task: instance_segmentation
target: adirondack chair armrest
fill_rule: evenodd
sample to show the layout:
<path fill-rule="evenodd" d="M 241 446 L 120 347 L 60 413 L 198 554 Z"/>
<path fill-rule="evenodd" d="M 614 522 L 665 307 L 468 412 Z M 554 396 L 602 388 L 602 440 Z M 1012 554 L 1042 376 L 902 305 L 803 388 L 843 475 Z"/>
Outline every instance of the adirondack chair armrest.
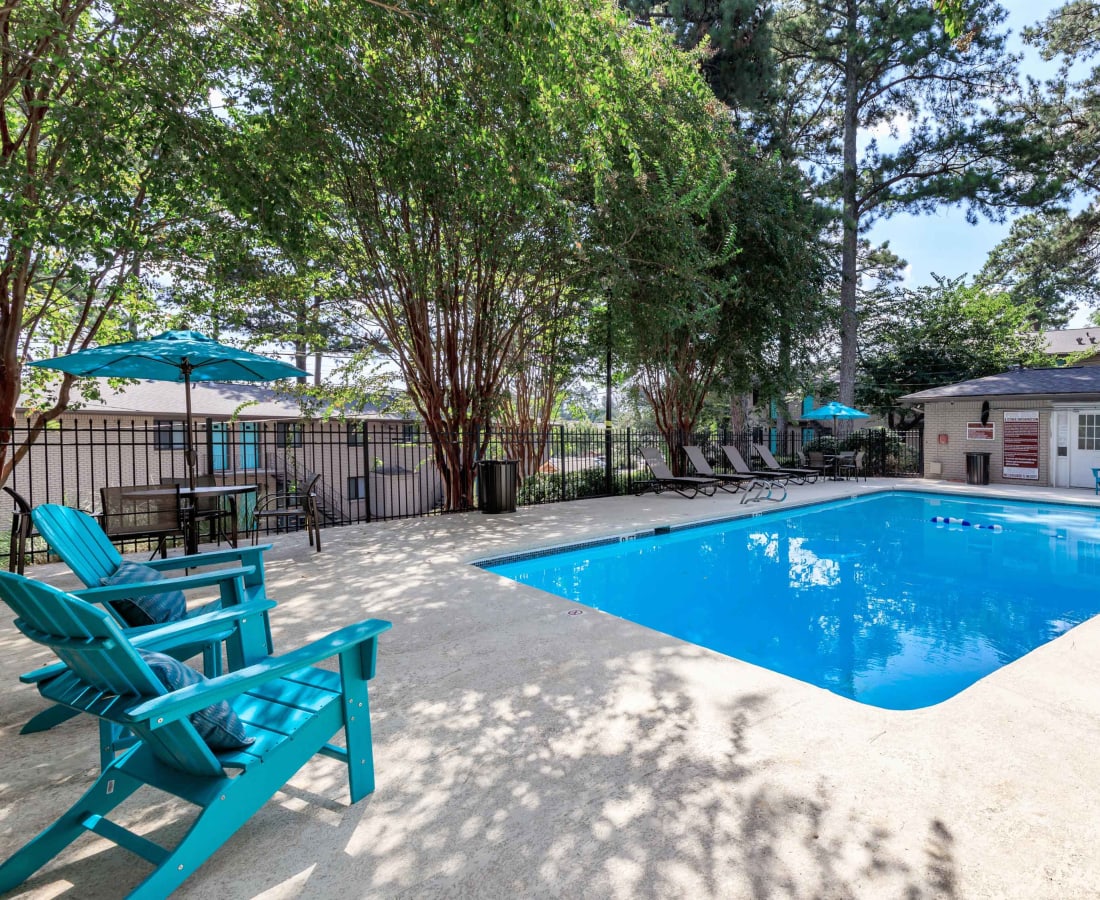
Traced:
<path fill-rule="evenodd" d="M 239 579 L 241 580 L 236 589 L 238 595 L 243 597 L 244 591 L 243 579 L 256 571 L 255 566 L 241 566 L 164 579 L 153 582 L 130 583 L 89 588 L 71 592 L 73 595 L 88 602 L 98 603 L 175 590 L 182 590 L 217 585 Z"/>
<path fill-rule="evenodd" d="M 262 554 L 274 545 L 270 544 L 232 548 L 163 559 L 155 559 L 142 563 L 153 569 L 160 571 L 238 562 L 243 566 L 250 565 L 259 569 L 262 564 Z"/>
<path fill-rule="evenodd" d="M 226 607 L 167 625 L 148 626 L 143 634 L 129 634 L 131 644 L 138 649 L 162 652 L 184 644 L 193 644 L 207 633 L 219 633 L 254 614 L 261 614 L 277 606 L 274 601 L 263 599 Z M 64 663 L 55 663 L 20 675 L 20 682 L 26 684 L 36 684 L 54 677 L 69 669 Z"/>
<path fill-rule="evenodd" d="M 255 687 L 358 647 L 391 628 L 393 623 L 383 620 L 372 619 L 347 626 L 294 651 L 218 677 L 143 702 L 127 710 L 124 717 L 133 722 L 148 722 L 151 727 L 158 727 L 180 719 L 221 700 L 229 700 Z"/>

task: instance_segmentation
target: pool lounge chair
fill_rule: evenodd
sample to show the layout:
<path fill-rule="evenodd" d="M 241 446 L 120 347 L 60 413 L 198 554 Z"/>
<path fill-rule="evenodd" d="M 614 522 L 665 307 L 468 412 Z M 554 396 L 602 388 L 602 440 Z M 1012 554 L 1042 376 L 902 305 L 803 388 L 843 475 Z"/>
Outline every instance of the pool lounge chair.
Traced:
<path fill-rule="evenodd" d="M 753 470 L 748 466 L 737 447 L 730 445 L 723 445 L 722 449 L 730 463 L 736 472 L 780 482 L 786 484 L 793 480 L 798 481 L 797 477 L 785 471 L 777 469 L 765 469 Z"/>
<path fill-rule="evenodd" d="M 753 449 L 767 468 L 771 470 L 789 473 L 791 479 L 798 483 L 814 483 L 820 474 L 814 469 L 809 467 L 801 468 L 797 467 L 781 466 L 775 459 L 769 448 L 760 444 L 753 444 Z"/>
<path fill-rule="evenodd" d="M 715 472 L 705 457 L 700 447 L 684 445 L 683 450 L 698 476 L 717 480 L 721 489 L 730 493 L 736 493 L 755 484 L 758 480 L 755 475 L 747 474 L 731 474 Z"/>
<path fill-rule="evenodd" d="M 781 502 L 787 498 L 787 489 L 782 482 L 755 475 L 718 473 L 713 470 L 698 446 L 685 446 L 684 450 L 689 460 L 699 474 L 720 479 L 723 490 L 732 493 L 743 490 L 741 504 L 766 500 Z M 776 496 L 776 491 L 782 491 L 781 496 Z"/>
<path fill-rule="evenodd" d="M 694 476 L 674 476 L 656 447 L 642 447 L 640 452 L 654 479 L 639 485 L 635 491 L 639 494 L 652 490 L 658 494 L 669 490 L 689 499 L 702 492 L 706 496 L 712 496 L 720 485 L 719 479 Z"/>

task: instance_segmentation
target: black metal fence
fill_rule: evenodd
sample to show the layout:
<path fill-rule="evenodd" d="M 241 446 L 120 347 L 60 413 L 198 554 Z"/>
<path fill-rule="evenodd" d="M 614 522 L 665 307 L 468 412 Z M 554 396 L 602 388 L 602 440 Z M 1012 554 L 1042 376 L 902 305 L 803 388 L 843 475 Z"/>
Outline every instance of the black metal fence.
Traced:
<path fill-rule="evenodd" d="M 221 422 L 208 420 L 196 426 L 197 472 L 216 483 L 257 486 L 239 506 L 239 526 L 248 533 L 257 496 L 272 495 L 293 506 L 297 493 L 315 475 L 321 475 L 315 490 L 322 526 L 434 514 L 446 510 L 445 490 L 429 437 L 415 423 L 379 421 L 329 422 L 247 421 Z M 110 419 L 88 416 L 65 421 L 45 431 L 18 465 L 7 485 L 33 505 L 49 502 L 73 506 L 95 515 L 102 511 L 101 488 L 159 484 L 186 476 L 183 423 L 176 421 Z M 667 454 L 664 438 L 658 432 L 554 425 L 546 435 L 494 431 L 482 436 L 485 459 L 521 458 L 518 504 L 529 505 L 630 493 L 650 476 L 639 454 L 640 447 L 655 446 Z M 684 436 L 682 443 L 700 445 L 717 471 L 730 471 L 720 448 L 724 444 L 736 445 L 748 461 L 754 441 L 770 446 L 781 464 L 798 464 L 798 453 L 819 449 L 864 449 L 870 475 L 909 476 L 922 472 L 920 433 L 862 430 L 837 440 L 792 432 L 780 435 L 759 430 L 734 433 L 711 430 Z M 31 561 L 45 559 L 42 544 L 31 542 Z M 691 473 L 682 459 L 669 459 L 674 470 Z M 17 445 L 26 431 L 15 429 Z M 283 525 L 297 519 L 271 519 Z"/>

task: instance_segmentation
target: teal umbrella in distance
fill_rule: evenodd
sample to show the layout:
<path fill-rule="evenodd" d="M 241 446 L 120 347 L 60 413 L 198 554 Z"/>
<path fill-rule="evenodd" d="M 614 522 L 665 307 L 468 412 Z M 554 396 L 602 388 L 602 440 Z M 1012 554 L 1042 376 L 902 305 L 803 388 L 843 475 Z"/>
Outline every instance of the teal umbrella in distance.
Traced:
<path fill-rule="evenodd" d="M 833 419 L 833 435 L 836 436 L 838 419 L 846 419 L 869 418 L 869 414 L 852 408 L 838 402 L 834 401 L 802 415 L 801 420 L 818 420 Z"/>
<path fill-rule="evenodd" d="M 190 386 L 192 381 L 267 381 L 290 377 L 308 376 L 307 372 L 288 363 L 222 344 L 195 331 L 168 331 L 151 339 L 110 344 L 51 359 L 32 362 L 31 366 L 56 370 L 82 377 L 116 377 L 178 382 L 184 384 L 186 411 L 186 458 L 190 488 L 195 486 L 196 455 L 194 451 Z"/>

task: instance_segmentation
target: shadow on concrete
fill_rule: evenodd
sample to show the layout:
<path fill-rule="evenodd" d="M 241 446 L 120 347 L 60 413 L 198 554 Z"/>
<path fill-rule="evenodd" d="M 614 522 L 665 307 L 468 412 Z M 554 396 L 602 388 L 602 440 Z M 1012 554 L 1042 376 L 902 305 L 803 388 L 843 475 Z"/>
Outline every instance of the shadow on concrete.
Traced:
<path fill-rule="evenodd" d="M 329 540 L 325 553 L 305 559 L 274 554 L 269 565 L 276 647 L 286 650 L 365 615 L 391 619 L 395 629 L 384 637 L 373 695 L 378 791 L 357 805 L 348 807 L 345 771 L 331 760 L 314 760 L 187 883 L 180 895 L 197 898 L 308 897 L 616 897 L 661 900 L 670 897 L 775 898 L 956 897 L 957 876 L 951 829 L 942 821 L 908 822 L 902 835 L 849 802 L 837 802 L 832 781 L 814 765 L 817 746 L 793 740 L 783 748 L 757 734 L 790 713 L 762 683 L 730 681 L 731 662 L 709 652 L 592 611 L 567 617 L 570 604 L 453 562 L 452 548 L 469 538 L 445 527 L 391 527 L 383 544 L 368 529 Z M 91 722 L 72 722 L 44 735 L 19 737 L 16 729 L 41 703 L 30 689 L 20 687 L 0 700 L 0 855 L 6 856 L 74 800 L 96 772 L 95 735 Z M 86 838 L 23 887 L 27 896 L 119 897 L 139 882 L 147 868 L 129 854 Z M 152 796 L 152 805 L 125 805 L 119 821 L 155 839 L 175 839 L 180 804 Z M 28 644 L 6 625 L 0 632 L 1 675 L 11 685 L 19 672 L 37 663 Z"/>

